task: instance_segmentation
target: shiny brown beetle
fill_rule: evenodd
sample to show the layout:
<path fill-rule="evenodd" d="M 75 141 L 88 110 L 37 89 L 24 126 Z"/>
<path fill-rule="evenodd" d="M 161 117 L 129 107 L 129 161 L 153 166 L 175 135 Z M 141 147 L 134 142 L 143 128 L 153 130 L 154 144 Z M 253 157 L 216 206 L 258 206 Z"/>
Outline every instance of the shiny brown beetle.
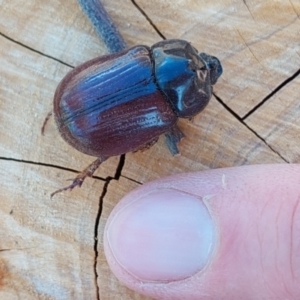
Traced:
<path fill-rule="evenodd" d="M 101 163 L 110 157 L 146 148 L 155 143 L 161 134 L 165 134 L 167 146 L 173 155 L 179 153 L 177 144 L 184 135 L 176 125 L 178 118 L 191 118 L 204 109 L 212 95 L 212 87 L 222 73 L 222 68 L 218 59 L 204 53 L 200 53 L 185 40 L 164 40 L 150 47 L 145 46 L 137 46 L 121 52 L 100 57 L 87 62 L 70 71 L 58 86 L 54 99 L 54 115 L 61 136 L 71 145 L 78 150 L 86 154 L 98 157 L 91 165 L 78 175 L 70 186 L 57 191 L 52 194 L 81 185 L 86 176 L 91 176 Z"/>

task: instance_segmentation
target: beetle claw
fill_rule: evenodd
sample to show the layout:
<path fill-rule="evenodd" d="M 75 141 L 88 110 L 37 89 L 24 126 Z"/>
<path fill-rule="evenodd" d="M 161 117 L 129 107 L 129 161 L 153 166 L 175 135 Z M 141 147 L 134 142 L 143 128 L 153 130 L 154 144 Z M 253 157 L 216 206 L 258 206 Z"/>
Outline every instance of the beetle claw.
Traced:
<path fill-rule="evenodd" d="M 78 175 L 69 186 L 59 189 L 53 192 L 50 196 L 51 198 L 56 194 L 67 190 L 71 190 L 76 187 L 81 187 L 82 184 L 86 177 L 92 177 L 94 173 L 100 165 L 101 163 L 107 159 L 107 157 L 99 157 L 91 164 L 79 174 Z"/>
<path fill-rule="evenodd" d="M 81 187 L 82 184 L 86 176 L 77 176 L 73 181 L 71 185 L 68 186 L 57 190 L 50 195 L 51 199 L 55 194 L 68 190 L 72 191 L 71 190 L 75 187 L 77 187 L 75 186 Z M 83 173 L 79 174 L 82 175 L 82 174 Z"/>

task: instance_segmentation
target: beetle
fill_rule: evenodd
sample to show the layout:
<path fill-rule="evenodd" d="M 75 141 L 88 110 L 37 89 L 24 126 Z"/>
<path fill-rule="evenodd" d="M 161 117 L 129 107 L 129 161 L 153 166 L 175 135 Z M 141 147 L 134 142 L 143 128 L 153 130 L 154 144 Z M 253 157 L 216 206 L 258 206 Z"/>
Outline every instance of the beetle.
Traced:
<path fill-rule="evenodd" d="M 85 178 L 92 175 L 102 162 L 111 157 L 148 148 L 155 143 L 160 135 L 164 134 L 166 138 L 166 143 L 172 155 L 179 154 L 177 145 L 184 135 L 176 125 L 178 118 L 191 118 L 204 109 L 212 95 L 212 88 L 222 73 L 222 67 L 220 61 L 215 57 L 197 51 L 189 42 L 177 39 L 160 41 L 151 47 L 141 45 L 116 53 L 96 58 L 82 64 L 69 72 L 57 87 L 54 98 L 54 116 L 59 131 L 64 140 L 79 151 L 98 158 L 75 178 L 72 184 L 55 192 L 51 196 L 58 192 L 80 186 Z"/>

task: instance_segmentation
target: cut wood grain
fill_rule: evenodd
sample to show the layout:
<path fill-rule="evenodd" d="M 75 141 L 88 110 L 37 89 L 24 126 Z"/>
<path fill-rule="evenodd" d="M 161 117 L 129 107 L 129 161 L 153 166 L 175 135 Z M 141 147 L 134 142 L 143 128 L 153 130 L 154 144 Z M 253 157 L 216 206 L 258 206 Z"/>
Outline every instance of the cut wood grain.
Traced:
<path fill-rule="evenodd" d="M 300 75 L 287 85 L 262 106 L 253 114 L 244 121 L 261 136 L 265 139 L 268 144 L 271 145 L 274 150 L 278 152 L 290 163 L 299 163 L 300 159 L 300 111 Z"/>
<path fill-rule="evenodd" d="M 75 66 L 87 60 L 107 53 L 106 47 L 96 34 L 92 26 L 87 18 L 81 10 L 76 0 L 54 0 L 50 2 L 41 0 L 35 1 L 16 0 L 10 1 L 0 0 L 1 13 L 0 24 L 0 32 L 13 39 L 31 48 L 62 61 L 70 65 Z M 117 26 L 127 42 L 129 47 L 139 44 L 146 44 L 151 45 L 161 39 L 150 25 L 134 6 L 130 0 L 120 1 L 107 1 L 102 1 L 105 7 L 115 21 Z"/>
<path fill-rule="evenodd" d="M 97 290 L 95 283 L 94 264 L 95 260 L 94 243 L 94 228 L 99 206 L 99 195 L 103 189 L 104 181 L 89 179 L 84 187 L 68 197 L 62 194 L 51 200 L 49 194 L 60 186 L 60 178 L 73 176 L 70 172 L 62 171 L 47 167 L 35 166 L 23 163 L 0 160 L 1 195 L 0 218 L 1 222 L 0 231 L 0 299 L 95 299 Z"/>
<path fill-rule="evenodd" d="M 63 171 L 59 168 L 80 171 L 95 159 L 82 154 L 68 146 L 59 135 L 52 118 L 46 129 L 45 136 L 41 136 L 40 131 L 44 118 L 52 106 L 52 100 L 57 84 L 71 68 L 87 60 L 106 53 L 105 47 L 96 35 L 92 27 L 75 0 L 30 1 L 18 0 L 0 0 L 0 178 L 1 182 L 0 229 L 0 299 L 98 299 L 147 299 L 123 287 L 110 272 L 103 251 L 103 230 L 109 213 L 120 198 L 136 186 L 131 180 L 142 182 L 181 172 L 197 171 L 206 169 L 257 163 L 299 162 L 298 140 L 299 122 L 299 76 L 295 78 L 255 110 L 257 104 L 300 69 L 299 46 L 300 2 L 295 0 L 264 1 L 222 0 L 215 1 L 171 0 L 103 1 L 129 45 L 142 44 L 150 45 L 162 39 L 156 29 L 168 38 L 180 38 L 188 40 L 199 50 L 220 57 L 225 72 L 213 90 L 220 99 L 213 98 L 204 112 L 198 115 L 192 122 L 181 120 L 179 125 L 187 136 L 179 145 L 181 156 L 172 158 L 165 146 L 163 137 L 150 150 L 140 153 L 128 154 L 119 180 L 102 180 L 87 179 L 81 188 L 49 198 L 50 193 L 66 184 L 65 179 L 73 178 L 76 173 Z M 105 178 L 115 176 L 120 158 L 111 158 L 101 166 L 96 175 Z M 98 229 L 99 200 L 103 195 L 103 208 Z M 134 6 L 135 1 L 149 20 Z M 251 112 L 244 122 L 242 118 Z M 96 245 L 98 254 L 93 250 Z M 94 236 L 98 239 L 95 245 Z"/>

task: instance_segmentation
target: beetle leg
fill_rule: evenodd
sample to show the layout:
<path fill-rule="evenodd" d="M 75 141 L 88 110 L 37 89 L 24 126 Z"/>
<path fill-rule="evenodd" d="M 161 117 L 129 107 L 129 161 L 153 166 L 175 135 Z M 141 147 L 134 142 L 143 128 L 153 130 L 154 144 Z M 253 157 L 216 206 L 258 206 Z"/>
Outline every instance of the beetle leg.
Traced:
<path fill-rule="evenodd" d="M 94 172 L 95 172 L 102 162 L 103 162 L 108 158 L 106 157 L 99 157 L 91 164 L 80 173 L 79 174 L 73 181 L 71 185 L 68 186 L 57 190 L 51 194 L 51 198 L 56 194 L 66 190 L 72 190 L 75 186 L 81 187 L 82 184 L 86 177 L 92 177 Z"/>
<path fill-rule="evenodd" d="M 48 122 L 53 113 L 53 111 L 50 111 L 47 115 L 43 123 L 41 130 L 42 135 L 44 135 L 44 133 L 46 125 Z"/>
<path fill-rule="evenodd" d="M 177 145 L 183 137 L 185 137 L 184 133 L 176 126 L 178 125 L 174 125 L 171 129 L 172 130 L 168 131 L 165 135 L 166 139 L 166 144 L 172 155 L 175 155 L 180 153 L 179 149 L 178 149 Z"/>

